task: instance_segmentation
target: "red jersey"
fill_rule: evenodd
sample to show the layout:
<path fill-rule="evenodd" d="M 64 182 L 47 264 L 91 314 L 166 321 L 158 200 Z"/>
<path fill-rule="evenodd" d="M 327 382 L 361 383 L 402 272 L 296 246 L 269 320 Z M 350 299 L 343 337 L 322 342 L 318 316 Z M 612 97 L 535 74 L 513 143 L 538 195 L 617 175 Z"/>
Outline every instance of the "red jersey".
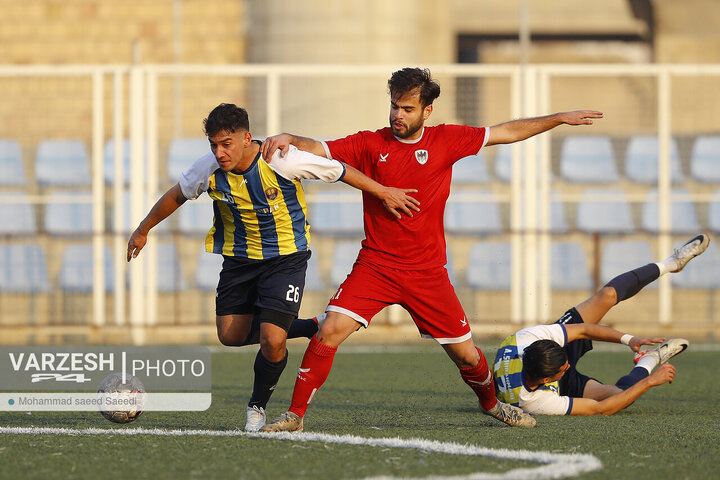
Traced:
<path fill-rule="evenodd" d="M 351 165 L 369 177 L 386 186 L 417 189 L 417 193 L 411 195 L 420 201 L 420 212 L 413 212 L 413 218 L 404 215 L 399 221 L 388 212 L 377 198 L 363 191 L 364 222 L 365 238 L 358 258 L 380 265 L 398 268 L 419 270 L 445 265 L 447 261 L 444 228 L 444 211 L 450 188 L 453 164 L 460 159 L 477 153 L 487 142 L 489 129 L 455 125 L 426 126 L 418 140 L 405 140 L 396 138 L 389 127 L 372 132 L 364 131 L 337 140 L 325 142 L 331 157 Z"/>

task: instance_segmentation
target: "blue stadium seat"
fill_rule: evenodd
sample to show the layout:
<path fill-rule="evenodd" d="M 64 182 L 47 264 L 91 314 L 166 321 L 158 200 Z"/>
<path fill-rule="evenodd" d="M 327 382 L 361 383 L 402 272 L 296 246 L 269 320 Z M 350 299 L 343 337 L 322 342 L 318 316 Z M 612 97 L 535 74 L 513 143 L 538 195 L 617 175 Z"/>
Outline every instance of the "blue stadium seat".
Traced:
<path fill-rule="evenodd" d="M 491 199 L 491 193 L 487 191 L 489 201 L 464 201 L 460 199 L 456 200 L 451 197 L 447 204 L 445 214 L 445 227 L 447 232 L 453 234 L 467 235 L 492 234 L 498 234 L 503 232 L 500 211 L 498 204 Z M 487 192 L 478 191 L 476 193 L 482 194 Z"/>
<path fill-rule="evenodd" d="M 138 226 L 131 224 L 131 213 L 130 194 L 129 190 L 124 190 L 122 195 L 123 207 L 123 232 L 130 233 Z M 152 231 L 156 233 L 166 233 L 170 231 L 170 223 L 174 214 L 164 220 L 154 227 L 153 227 Z M 114 231 L 114 209 L 109 209 L 109 221 L 110 229 Z M 142 212 L 143 219 L 148 212 L 150 207 L 143 207 Z M 180 209 L 186 208 L 190 202 L 188 200 Z"/>
<path fill-rule="evenodd" d="M 0 139 L 0 186 L 22 186 L 26 185 L 26 179 L 20 146 L 17 141 L 9 139 Z"/>
<path fill-rule="evenodd" d="M 46 260 L 42 246 L 37 244 L 0 244 L 0 292 L 17 293 L 25 293 L 46 292 L 50 290 Z"/>
<path fill-rule="evenodd" d="M 206 252 L 204 246 L 199 253 L 196 272 L 195 275 L 195 286 L 202 291 L 215 291 L 219 280 L 219 274 L 221 270 L 224 257 L 222 255 Z"/>
<path fill-rule="evenodd" d="M 361 246 L 360 241 L 340 241 L 335 243 L 335 248 L 333 254 L 333 261 L 330 276 L 330 288 L 336 288 L 344 281 L 346 277 L 351 271 Z"/>
<path fill-rule="evenodd" d="M 557 290 L 588 290 L 593 288 L 591 275 L 587 265 L 586 258 L 581 244 L 577 242 L 555 242 L 551 244 L 550 263 L 551 288 Z"/>
<path fill-rule="evenodd" d="M 7 192 L 0 195 L 0 235 L 31 235 L 37 232 L 34 210 L 27 195 L 23 193 L 13 192 Z"/>
<path fill-rule="evenodd" d="M 208 139 L 204 137 L 196 138 L 180 138 L 172 140 L 169 148 L 168 161 L 168 178 L 170 182 L 175 183 L 179 181 L 181 173 L 188 168 L 197 160 L 211 151 L 209 144 Z"/>
<path fill-rule="evenodd" d="M 88 235 L 92 233 L 92 226 L 93 216 L 91 200 L 81 202 L 76 202 L 63 200 L 63 198 L 71 199 L 85 196 L 88 197 L 92 194 L 89 190 L 84 192 L 53 192 L 45 208 L 45 231 L 50 234 L 55 235 Z"/>
<path fill-rule="evenodd" d="M 477 155 L 468 156 L 461 159 L 454 164 L 452 170 L 452 184 L 459 185 L 486 183 L 490 180 L 487 171 L 485 157 L 481 150 Z"/>
<path fill-rule="evenodd" d="M 213 203 L 205 195 L 193 201 L 186 201 L 178 210 L 178 231 L 184 234 L 189 235 L 205 236 L 213 225 L 213 216 L 214 218 Z"/>
<path fill-rule="evenodd" d="M 511 277 L 511 267 L 510 263 L 511 247 L 509 243 L 489 242 L 478 242 L 472 245 L 469 256 L 466 276 L 466 280 L 469 287 L 480 290 L 497 291 L 505 291 L 510 289 Z"/>
<path fill-rule="evenodd" d="M 176 247 L 174 243 L 159 243 L 157 249 L 157 284 L 158 292 L 166 293 L 169 292 L 182 291 L 186 289 L 186 283 L 184 279 L 182 265 Z"/>
<path fill-rule="evenodd" d="M 114 140 L 110 139 L 105 143 L 104 150 L 104 178 L 106 183 L 110 184 L 114 182 Z M 130 177 L 130 141 L 126 139 L 122 141 L 122 147 L 123 155 L 122 159 L 123 175 L 123 185 L 129 185 Z M 147 175 L 147 145 L 145 145 L 143 161 L 143 175 Z"/>
<path fill-rule="evenodd" d="M 657 136 L 637 136 L 630 138 L 628 143 L 625 164 L 625 168 L 626 176 L 631 180 L 637 183 L 657 183 L 658 179 L 659 144 Z M 670 155 L 671 181 L 675 183 L 683 181 L 677 144 L 673 137 L 670 146 Z"/>
<path fill-rule="evenodd" d="M 600 270 L 600 280 L 603 285 L 615 277 L 621 274 L 655 261 L 652 253 L 652 249 L 649 243 L 645 241 L 627 241 L 615 240 L 606 242 L 602 250 Z M 657 288 L 657 283 L 652 283 L 645 288 Z"/>
<path fill-rule="evenodd" d="M 618 234 L 635 232 L 630 204 L 625 198 L 625 191 L 611 190 L 599 190 L 591 189 L 583 192 L 582 196 L 577 208 L 577 229 L 586 233 L 613 233 Z M 608 200 L 593 200 L 593 196 L 601 195 Z"/>
<path fill-rule="evenodd" d="M 710 183 L 720 183 L 720 168 L 717 167 L 720 165 L 720 135 L 712 136 L 700 136 L 695 139 L 691 155 L 690 166 L 691 174 L 694 179 L 699 182 Z"/>
<path fill-rule="evenodd" d="M 569 231 L 565 210 L 565 206 L 564 202 L 555 199 L 551 197 L 550 208 L 550 224 L 549 229 L 550 233 L 561 234 Z M 540 221 L 540 204 L 538 201 L 537 206 L 538 224 Z"/>
<path fill-rule="evenodd" d="M 305 286 L 304 291 L 325 291 L 325 283 L 323 280 L 318 263 L 318 259 L 314 251 L 310 259 L 307 266 Z"/>
<path fill-rule="evenodd" d="M 490 147 L 495 149 L 494 169 L 496 177 L 504 183 L 508 183 L 511 181 L 512 171 L 512 163 L 511 158 L 512 148 L 512 144 L 500 144 L 492 147 Z M 522 167 L 521 169 L 521 179 L 524 178 Z M 550 180 L 553 181 L 553 176 L 551 171 L 550 174 Z M 524 161 L 521 157 L 521 165 L 525 164 Z M 540 176 L 540 172 L 538 172 L 538 177 Z M 538 158 L 540 154 L 538 151 Z"/>
<path fill-rule="evenodd" d="M 720 190 L 716 190 L 713 195 L 713 199 L 711 201 L 708 206 L 708 228 L 713 232 L 720 232 Z"/>
<path fill-rule="evenodd" d="M 73 292 L 91 292 L 93 288 L 93 269 L 94 265 L 93 254 L 93 246 L 91 242 L 86 244 L 76 244 L 68 245 L 62 255 L 60 277 L 60 286 L 64 291 Z M 109 247 L 104 245 L 103 250 L 105 282 L 105 290 L 108 292 L 114 289 L 114 269 Z"/>
<path fill-rule="evenodd" d="M 700 227 L 694 203 L 686 200 L 671 200 L 671 223 L 669 233 L 676 234 L 691 234 L 699 231 Z M 648 200 L 644 203 L 642 213 L 642 229 L 655 234 L 659 233 L 658 207 L 657 198 L 657 190 L 653 189 L 648 195 Z M 677 195 L 687 194 L 687 190 L 673 190 L 672 194 Z"/>
<path fill-rule="evenodd" d="M 671 275 L 671 282 L 674 287 L 684 289 L 716 289 L 720 288 L 720 261 L 720 256 L 716 244 L 711 242 L 706 251 L 701 255 L 695 258 L 680 272 Z M 679 247 L 687 240 L 682 240 L 675 245 L 675 249 Z"/>
<path fill-rule="evenodd" d="M 363 221 L 363 210 L 361 194 L 358 190 L 336 186 L 319 189 L 308 208 L 308 218 L 311 228 L 311 233 L 348 237 L 364 236 Z"/>
<path fill-rule="evenodd" d="M 35 167 L 35 173 L 38 184 L 42 186 L 90 186 L 91 182 L 88 154 L 84 143 L 80 140 L 44 140 L 38 145 Z"/>
<path fill-rule="evenodd" d="M 610 183 L 618 181 L 619 177 L 616 166 L 615 157 L 610 138 L 605 136 L 580 136 L 566 137 L 563 142 L 560 157 L 560 168 L 562 177 L 569 182 L 582 183 Z"/>

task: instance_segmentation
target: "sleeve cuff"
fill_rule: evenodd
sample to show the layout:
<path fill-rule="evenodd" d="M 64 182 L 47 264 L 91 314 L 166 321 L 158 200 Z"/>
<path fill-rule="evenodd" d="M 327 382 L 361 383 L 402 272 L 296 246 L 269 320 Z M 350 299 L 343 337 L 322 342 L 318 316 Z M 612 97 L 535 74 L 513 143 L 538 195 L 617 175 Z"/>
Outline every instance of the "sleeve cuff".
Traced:
<path fill-rule="evenodd" d="M 572 397 L 568 397 L 569 399 L 569 403 L 568 408 L 565 414 L 566 415 L 571 415 L 573 404 L 573 399 Z"/>
<path fill-rule="evenodd" d="M 342 168 L 342 173 L 339 177 L 334 183 L 336 183 L 342 181 L 346 173 L 346 165 L 342 162 L 338 162 L 341 164 Z"/>

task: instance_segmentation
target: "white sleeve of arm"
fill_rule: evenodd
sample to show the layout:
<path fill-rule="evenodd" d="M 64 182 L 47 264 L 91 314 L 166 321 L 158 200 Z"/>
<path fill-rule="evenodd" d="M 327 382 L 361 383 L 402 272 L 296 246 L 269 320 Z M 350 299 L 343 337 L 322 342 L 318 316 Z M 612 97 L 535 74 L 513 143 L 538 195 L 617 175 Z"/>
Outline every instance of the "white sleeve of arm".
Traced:
<path fill-rule="evenodd" d="M 213 173 L 219 168 L 213 153 L 209 153 L 199 159 L 190 167 L 181 174 L 179 182 L 180 187 L 183 194 L 187 199 L 193 200 L 197 198 L 209 188 L 209 180 Z"/>
<path fill-rule="evenodd" d="M 345 174 L 345 165 L 339 161 L 318 156 L 308 152 L 302 151 L 291 145 L 289 151 L 282 158 L 277 150 L 270 160 L 269 165 L 278 173 L 284 177 L 292 180 L 315 179 L 321 180 L 327 183 L 332 183 L 341 180 Z"/>
<path fill-rule="evenodd" d="M 526 412 L 532 415 L 542 414 L 545 415 L 570 415 L 572 410 L 572 398 L 567 396 L 560 396 L 550 391 L 544 390 L 536 390 L 521 398 L 520 405 Z"/>

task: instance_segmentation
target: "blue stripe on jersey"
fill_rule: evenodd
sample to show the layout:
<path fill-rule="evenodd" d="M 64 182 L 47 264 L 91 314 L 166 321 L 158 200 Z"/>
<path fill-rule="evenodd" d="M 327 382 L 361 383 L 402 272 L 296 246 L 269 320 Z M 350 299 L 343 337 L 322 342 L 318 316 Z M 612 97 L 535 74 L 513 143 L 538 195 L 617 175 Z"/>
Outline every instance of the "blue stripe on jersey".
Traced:
<path fill-rule="evenodd" d="M 570 415 L 572 411 L 573 403 L 573 397 L 568 397 L 569 399 L 569 404 L 568 409 L 565 414 L 566 415 Z"/>
<path fill-rule="evenodd" d="M 275 218 L 266 199 L 263 189 L 263 185 L 260 173 L 260 169 L 257 160 L 252 171 L 246 172 L 243 176 L 248 179 L 246 184 L 249 196 L 255 210 L 261 242 L 263 258 L 269 258 L 279 255 L 279 249 Z"/>
<path fill-rule="evenodd" d="M 292 181 L 285 178 L 275 172 L 278 184 L 283 194 L 287 208 L 291 218 L 296 248 L 300 251 L 307 250 L 308 245 L 305 227 L 306 227 L 306 218 L 297 196 L 297 189 L 295 185 Z"/>
<path fill-rule="evenodd" d="M 233 234 L 234 240 L 233 255 L 240 256 L 247 256 L 247 243 L 245 226 L 238 211 L 234 208 L 229 208 L 233 216 L 233 223 L 234 229 Z M 227 178 L 227 173 L 220 171 L 215 173 L 216 189 L 225 194 L 232 196 L 231 188 Z M 216 233 L 214 241 L 215 245 L 219 244 L 221 253 L 225 243 L 224 234 L 224 229 L 218 227 L 218 223 L 222 224 L 222 219 L 219 214 L 216 218 L 216 229 L 222 233 L 219 237 Z M 220 213 L 218 208 L 217 214 Z"/>
<path fill-rule="evenodd" d="M 213 201 L 214 222 L 215 231 L 213 235 L 213 253 L 218 253 L 222 254 L 224 252 L 222 251 L 224 240 L 224 225 L 218 205 L 219 202 Z"/>

